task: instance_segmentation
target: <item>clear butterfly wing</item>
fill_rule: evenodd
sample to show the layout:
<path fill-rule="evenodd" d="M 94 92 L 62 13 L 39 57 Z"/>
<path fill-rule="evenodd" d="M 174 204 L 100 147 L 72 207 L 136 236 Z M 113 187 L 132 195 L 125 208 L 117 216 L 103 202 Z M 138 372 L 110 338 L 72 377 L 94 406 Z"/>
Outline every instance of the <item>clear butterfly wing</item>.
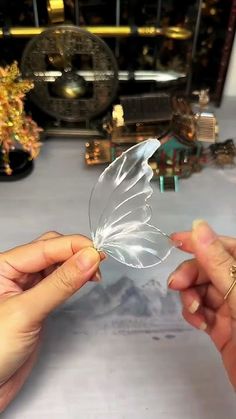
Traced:
<path fill-rule="evenodd" d="M 153 226 L 139 223 L 135 225 L 124 225 L 123 231 L 110 238 L 108 242 L 103 242 L 103 250 L 108 254 L 120 262 L 132 267 L 139 268 L 147 268 L 158 264 L 166 259 L 175 245 L 174 244 L 169 237 Z"/>
<path fill-rule="evenodd" d="M 89 207 L 90 227 L 94 245 L 99 251 L 103 251 L 110 255 L 120 262 L 130 266 L 142 268 L 155 265 L 159 263 L 167 257 L 174 245 L 166 235 L 156 228 L 148 224 L 151 217 L 151 209 L 147 202 L 148 198 L 152 195 L 152 189 L 150 183 L 153 173 L 148 163 L 148 159 L 153 155 L 160 145 L 160 142 L 156 139 L 150 139 L 132 147 L 124 153 L 105 169 L 94 188 L 91 195 Z"/>

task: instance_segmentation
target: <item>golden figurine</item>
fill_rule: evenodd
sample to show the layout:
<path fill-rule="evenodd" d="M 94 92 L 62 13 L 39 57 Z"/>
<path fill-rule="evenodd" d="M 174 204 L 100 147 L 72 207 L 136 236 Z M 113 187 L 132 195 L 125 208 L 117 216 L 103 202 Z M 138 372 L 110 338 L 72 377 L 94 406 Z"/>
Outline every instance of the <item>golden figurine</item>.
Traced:
<path fill-rule="evenodd" d="M 32 159 L 34 159 L 38 156 L 40 148 L 39 134 L 42 129 L 38 127 L 31 117 L 25 114 L 24 109 L 24 100 L 26 93 L 33 88 L 33 83 L 29 80 L 25 80 L 21 79 L 20 72 L 17 64 L 15 61 L 13 64 L 3 68 L 0 67 L 0 144 L 6 173 L 11 176 L 12 172 L 9 160 L 9 152 L 15 149 L 16 143 L 20 144 L 24 151 L 28 152 Z"/>

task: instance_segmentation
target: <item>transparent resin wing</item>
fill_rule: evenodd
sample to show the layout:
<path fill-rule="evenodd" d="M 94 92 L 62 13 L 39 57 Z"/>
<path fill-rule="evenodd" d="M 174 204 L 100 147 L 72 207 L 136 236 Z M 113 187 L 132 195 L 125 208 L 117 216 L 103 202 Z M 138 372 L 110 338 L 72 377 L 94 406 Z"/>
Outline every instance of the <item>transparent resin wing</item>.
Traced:
<path fill-rule="evenodd" d="M 134 146 L 129 149 L 108 166 L 101 175 L 91 194 L 89 206 L 90 227 L 94 246 L 98 251 L 103 251 L 122 263 L 132 267 L 141 268 L 153 266 L 161 262 L 169 255 L 171 250 L 175 245 L 168 236 L 155 227 L 149 224 L 151 217 L 151 209 L 147 202 L 153 191 L 150 185 L 150 181 L 153 175 L 153 171 L 148 164 L 148 160 L 160 146 L 160 142 L 156 139 L 150 139 Z"/>

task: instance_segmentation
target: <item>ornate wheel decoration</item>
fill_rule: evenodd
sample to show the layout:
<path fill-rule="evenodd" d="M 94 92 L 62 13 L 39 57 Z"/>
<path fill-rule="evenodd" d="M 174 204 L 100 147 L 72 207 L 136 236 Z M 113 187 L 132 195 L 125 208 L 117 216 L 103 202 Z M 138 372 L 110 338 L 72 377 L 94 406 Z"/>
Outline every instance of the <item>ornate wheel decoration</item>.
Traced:
<path fill-rule="evenodd" d="M 98 37 L 86 31 L 74 26 L 63 26 L 49 28 L 36 37 L 31 39 L 27 45 L 23 54 L 21 66 L 22 75 L 34 82 L 34 88 L 31 95 L 33 102 L 46 113 L 59 120 L 75 122 L 89 120 L 105 111 L 112 101 L 116 93 L 118 82 L 118 72 L 115 58 L 106 43 Z"/>

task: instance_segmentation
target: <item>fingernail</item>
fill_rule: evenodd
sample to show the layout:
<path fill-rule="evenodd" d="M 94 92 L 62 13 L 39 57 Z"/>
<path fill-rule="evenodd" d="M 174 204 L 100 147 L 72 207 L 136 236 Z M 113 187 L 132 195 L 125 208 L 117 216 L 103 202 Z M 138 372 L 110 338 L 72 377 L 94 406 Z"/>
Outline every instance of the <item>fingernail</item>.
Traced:
<path fill-rule="evenodd" d="M 106 254 L 104 252 L 100 252 L 100 257 L 101 261 L 106 260 L 108 258 Z"/>
<path fill-rule="evenodd" d="M 87 247 L 79 252 L 77 258 L 77 263 L 81 272 L 86 272 L 90 270 L 95 265 L 99 263 L 100 258 L 98 253 L 95 249 L 91 247 Z"/>
<path fill-rule="evenodd" d="M 209 225 L 208 225 L 206 221 L 199 219 L 200 220 L 195 220 L 192 225 L 193 235 L 194 239 L 201 243 L 202 244 L 207 246 L 211 244 L 216 238 L 216 235 Z"/>
<path fill-rule="evenodd" d="M 95 275 L 95 278 L 97 281 L 101 281 L 102 277 L 100 273 L 100 272 L 97 271 Z"/>
<path fill-rule="evenodd" d="M 199 328 L 200 330 L 205 331 L 206 331 L 207 327 L 207 324 L 204 322 L 202 322 Z"/>
<path fill-rule="evenodd" d="M 198 309 L 200 305 L 200 303 L 196 300 L 195 299 L 189 307 L 188 306 L 188 311 L 192 314 L 194 314 Z"/>
<path fill-rule="evenodd" d="M 167 283 L 168 287 L 171 285 L 175 278 L 173 274 L 171 274 L 168 279 Z"/>
<path fill-rule="evenodd" d="M 92 277 L 90 281 L 93 282 L 97 282 L 101 281 L 102 277 L 100 272 L 97 271 L 93 277 Z"/>
<path fill-rule="evenodd" d="M 182 247 L 183 243 L 179 240 L 178 241 L 174 240 L 173 243 L 176 248 L 178 248 Z"/>
<path fill-rule="evenodd" d="M 201 219 L 195 219 L 192 224 L 192 229 L 195 230 L 202 224 L 205 224 L 206 223 L 205 220 Z"/>

